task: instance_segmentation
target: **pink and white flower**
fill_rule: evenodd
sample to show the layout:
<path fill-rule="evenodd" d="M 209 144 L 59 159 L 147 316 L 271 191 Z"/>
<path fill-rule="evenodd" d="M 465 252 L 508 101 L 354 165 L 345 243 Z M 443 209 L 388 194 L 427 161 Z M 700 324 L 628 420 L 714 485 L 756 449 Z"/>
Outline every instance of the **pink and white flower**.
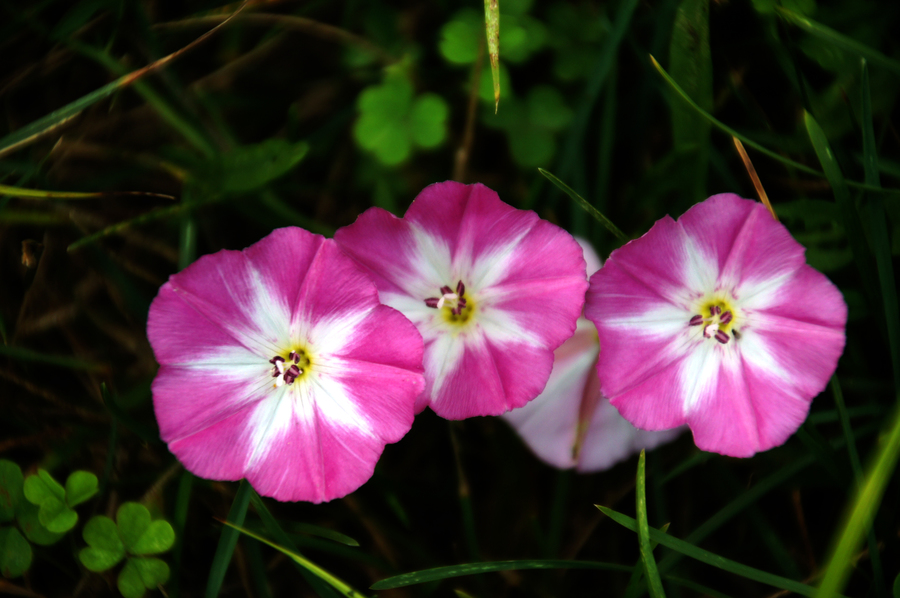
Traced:
<path fill-rule="evenodd" d="M 529 402 L 541 392 L 550 374 L 554 349 L 573 333 L 582 308 L 586 286 L 581 250 L 571 235 L 529 211 L 517 210 L 501 201 L 495 192 L 480 184 L 466 185 L 450 181 L 431 185 L 418 195 L 402 220 L 379 208 L 370 208 L 353 224 L 338 231 L 334 237 L 344 250 L 373 273 L 381 301 L 405 313 L 424 336 L 426 389 L 417 402 L 417 413 L 429 405 L 438 415 L 452 420 L 481 415 L 496 415 Z"/>
<path fill-rule="evenodd" d="M 220 480 L 246 479 L 262 494 L 281 500 L 325 501 L 348 494 L 368 480 L 386 443 L 396 442 L 412 427 L 415 397 L 423 391 L 421 336 L 401 313 L 380 304 L 372 280 L 331 241 L 297 228 L 282 228 L 242 251 L 225 250 L 203 257 L 165 283 L 149 309 L 148 336 L 161 367 L 151 389 L 162 438 L 187 469 L 201 477 Z"/>
<path fill-rule="evenodd" d="M 603 393 L 627 420 L 642 430 L 664 430 L 688 423 L 698 448 L 732 456 L 746 457 L 784 443 L 806 418 L 811 401 L 824 388 L 844 348 L 847 309 L 839 290 L 824 276 L 805 263 L 804 250 L 761 204 L 722 193 L 690 208 L 677 222 L 668 217 L 659 220 L 648 233 L 613 252 L 603 268 L 592 277 L 584 314 L 597 326 L 601 348 L 597 367 Z"/>
<path fill-rule="evenodd" d="M 600 349 L 596 327 L 582 316 L 578 319 L 576 333 L 554 352 L 553 369 L 544 391 L 533 401 L 502 416 L 518 433 L 529 447 L 542 461 L 561 469 L 575 468 L 584 473 L 605 470 L 642 449 L 651 449 L 674 438 L 682 432 L 681 428 L 655 432 L 639 430 L 625 420 L 601 393 L 596 367 Z M 600 259 L 587 243 L 579 241 L 582 245 L 589 272 L 593 273 L 601 267 Z"/>

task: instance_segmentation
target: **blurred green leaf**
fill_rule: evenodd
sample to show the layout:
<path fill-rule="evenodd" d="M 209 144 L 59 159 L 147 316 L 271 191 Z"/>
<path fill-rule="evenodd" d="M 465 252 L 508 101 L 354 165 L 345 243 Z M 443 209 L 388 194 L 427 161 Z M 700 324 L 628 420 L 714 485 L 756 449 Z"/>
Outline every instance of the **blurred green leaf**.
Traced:
<path fill-rule="evenodd" d="M 52 532 L 40 523 L 39 515 L 40 507 L 31 503 L 30 501 L 22 500 L 16 518 L 19 527 L 24 533 L 27 539 L 32 543 L 43 546 L 49 546 L 59 541 L 65 534 L 65 532 Z"/>
<path fill-rule="evenodd" d="M 464 8 L 456 13 L 449 22 L 442 27 L 438 47 L 443 57 L 450 62 L 456 64 L 473 64 L 478 57 L 479 45 L 484 34 L 483 25 L 483 18 L 479 11 L 469 8 Z"/>
<path fill-rule="evenodd" d="M 601 213 L 582 197 L 557 177 L 548 171 L 538 168 L 539 172 L 561 190 L 577 203 L 623 243 L 627 243 L 630 239 L 605 216 Z"/>
<path fill-rule="evenodd" d="M 10 521 L 14 518 L 23 496 L 23 490 L 24 478 L 20 467 L 14 462 L 7 460 L 0 460 L 0 522 L 5 522 Z"/>
<path fill-rule="evenodd" d="M 569 125 L 573 117 L 573 111 L 565 102 L 564 98 L 557 88 L 545 85 L 539 85 L 530 90 L 526 99 L 528 120 L 535 125 L 556 132 L 561 130 Z"/>
<path fill-rule="evenodd" d="M 57 23 L 50 34 L 51 39 L 62 40 L 68 37 L 77 30 L 85 26 L 95 13 L 106 8 L 112 8 L 113 4 L 108 0 L 81 0 L 68 10 Z"/>
<path fill-rule="evenodd" d="M 270 138 L 260 143 L 236 147 L 227 152 L 217 154 L 209 160 L 198 162 L 194 167 L 194 173 L 201 184 L 224 194 L 238 194 L 250 192 L 260 188 L 291 171 L 307 154 L 309 147 L 305 141 L 294 143 L 278 138 Z"/>
<path fill-rule="evenodd" d="M 900 574 L 898 574 L 894 581 L 893 588 L 893 597 L 896 598 L 900 598 Z"/>
<path fill-rule="evenodd" d="M 806 16 L 812 16 L 816 10 L 816 0 L 752 0 L 753 8 L 762 14 L 774 14 L 776 11 L 776 7 L 780 6 L 797 13 Z"/>
<path fill-rule="evenodd" d="M 147 589 L 155 589 L 169 579 L 169 566 L 160 559 L 152 558 L 129 558 L 119 575 L 117 584 L 120 591 L 125 598 L 141 598 Z"/>
<path fill-rule="evenodd" d="M 436 147 L 442 143 L 446 135 L 446 128 L 445 123 L 448 116 L 448 108 L 446 102 L 436 94 L 427 93 L 419 96 L 414 102 L 410 116 L 410 127 L 413 141 L 421 147 L 426 148 Z"/>
<path fill-rule="evenodd" d="M 411 82 L 401 73 L 395 72 L 388 75 L 382 84 L 368 87 L 361 93 L 357 103 L 360 113 L 353 130 L 355 139 L 362 148 L 373 153 L 381 163 L 391 166 L 404 162 L 410 155 L 414 144 L 424 148 L 431 148 L 441 144 L 446 136 L 446 121 L 449 111 L 445 101 L 435 94 L 425 94 L 415 97 Z"/>
<path fill-rule="evenodd" d="M 12 527 L 0 527 L 0 573 L 7 578 L 14 578 L 20 576 L 29 568 L 32 558 L 32 548 L 18 530 Z"/>
<path fill-rule="evenodd" d="M 546 37 L 546 31 L 544 25 L 536 19 L 527 15 L 518 16 L 508 15 L 505 9 L 505 1 L 501 7 L 501 17 L 503 28 L 502 38 L 503 44 L 503 59 L 511 63 L 518 64 L 526 62 L 532 55 L 544 46 Z"/>
<path fill-rule="evenodd" d="M 75 471 L 68 477 L 65 488 L 67 505 L 71 508 L 87 500 L 97 493 L 98 489 L 98 480 L 95 474 L 85 471 Z"/>
<path fill-rule="evenodd" d="M 92 571 L 99 572 L 112 568 L 125 557 L 125 548 L 121 540 L 116 523 L 106 516 L 94 516 L 87 523 L 82 531 L 83 538 L 88 545 L 79 552 L 79 559 L 86 568 Z"/>

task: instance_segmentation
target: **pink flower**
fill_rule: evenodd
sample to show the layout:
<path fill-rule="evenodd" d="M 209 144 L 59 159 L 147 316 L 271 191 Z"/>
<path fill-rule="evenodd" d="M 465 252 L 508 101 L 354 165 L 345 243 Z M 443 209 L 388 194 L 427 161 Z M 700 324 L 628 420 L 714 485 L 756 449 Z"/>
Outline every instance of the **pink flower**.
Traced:
<path fill-rule="evenodd" d="M 838 289 L 824 276 L 805 264 L 804 250 L 761 204 L 729 194 L 720 194 L 692 207 L 677 222 L 668 217 L 659 220 L 648 233 L 612 253 L 605 266 L 592 277 L 584 313 L 597 327 L 602 350 L 597 364 L 602 390 L 623 416 L 640 429 L 662 430 L 688 423 L 700 449 L 743 458 L 784 443 L 804 421 L 813 397 L 822 391 L 835 368 L 845 342 L 846 306 Z"/>
<path fill-rule="evenodd" d="M 202 477 L 221 480 L 247 479 L 260 493 L 281 500 L 325 501 L 351 493 L 369 478 L 386 443 L 396 442 L 412 427 L 414 399 L 422 390 L 422 341 L 416 329 L 398 312 L 379 303 L 373 281 L 331 241 L 297 228 L 283 228 L 242 251 L 222 251 L 202 258 L 164 283 L 149 310 L 148 335 L 161 368 L 152 386 L 155 410 L 162 438 L 187 469 Z"/>
<path fill-rule="evenodd" d="M 541 219 L 533 212 L 514 209 L 500 200 L 496 193 L 480 184 L 466 185 L 450 181 L 431 185 L 418 195 L 402 220 L 377 207 L 364 212 L 355 223 L 336 232 L 335 239 L 344 250 L 373 273 L 381 301 L 403 312 L 417 327 L 424 337 L 426 389 L 417 402 L 417 412 L 430 405 L 437 414 L 450 420 L 482 415 L 496 415 L 527 403 L 541 392 L 550 374 L 554 349 L 572 334 L 585 297 L 585 267 L 579 246 L 567 232 Z"/>
<path fill-rule="evenodd" d="M 639 430 L 626 421 L 601 393 L 596 367 L 600 349 L 596 328 L 590 321 L 583 317 L 578 319 L 576 333 L 555 351 L 553 369 L 544 391 L 531 402 L 502 416 L 519 434 L 525 442 L 540 459 L 558 468 L 565 469 L 576 467 L 581 473 L 604 470 L 642 449 L 651 449 L 674 438 L 682 432 L 681 428 L 656 432 Z M 598 256 L 586 242 L 579 241 L 582 245 L 589 272 L 596 272 L 601 266 Z"/>

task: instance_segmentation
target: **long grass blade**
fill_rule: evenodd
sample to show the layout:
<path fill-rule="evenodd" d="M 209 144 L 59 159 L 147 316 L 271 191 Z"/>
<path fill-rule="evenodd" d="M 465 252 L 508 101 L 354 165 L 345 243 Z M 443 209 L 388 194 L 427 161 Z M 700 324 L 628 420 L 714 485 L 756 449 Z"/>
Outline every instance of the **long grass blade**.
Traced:
<path fill-rule="evenodd" d="M 373 584 L 369 589 L 378 590 L 384 590 L 451 578 L 491 572 L 519 570 L 574 569 L 586 569 L 631 572 L 630 566 L 611 563 L 584 561 L 562 560 L 510 560 L 479 563 L 461 564 L 430 569 L 407 573 L 381 580 Z"/>
<path fill-rule="evenodd" d="M 767 156 L 781 163 L 813 176 L 826 177 L 825 173 L 818 171 L 803 164 L 782 156 L 755 142 L 726 125 L 701 108 L 675 81 L 651 54 L 650 59 L 653 65 L 666 82 L 670 85 L 679 97 L 699 113 L 715 127 L 729 136 L 737 138 L 745 145 L 753 148 Z M 846 181 L 846 186 L 873 191 L 880 191 L 893 194 L 900 194 L 900 189 L 883 190 L 861 183 L 853 181 Z"/>
<path fill-rule="evenodd" d="M 822 166 L 826 177 L 830 184 L 836 201 L 837 207 L 853 253 L 854 260 L 861 276 L 864 290 L 874 305 L 880 304 L 875 272 L 873 272 L 871 254 L 868 247 L 864 230 L 861 221 L 838 163 L 823 130 L 810 113 L 804 112 L 804 120 L 811 143 Z"/>
<path fill-rule="evenodd" d="M 52 191 L 40 190 L 0 185 L 0 196 L 7 196 L 23 198 L 42 199 L 93 199 L 120 196 L 153 197 L 174 200 L 174 196 L 158 193 L 136 191 L 130 192 L 74 192 Z"/>
<path fill-rule="evenodd" d="M 250 500 L 255 510 L 262 520 L 270 536 L 275 538 L 277 543 L 290 549 L 293 553 L 300 555 L 296 545 L 282 528 L 268 509 L 260 496 L 253 490 Z M 325 598 L 337 597 L 338 593 L 327 583 L 312 573 L 305 567 L 296 562 L 295 564 L 302 575 L 320 597 Z"/>
<path fill-rule="evenodd" d="M 364 598 L 363 594 L 357 591 L 334 575 L 293 551 L 269 540 L 253 532 L 231 522 L 225 521 L 224 524 L 233 530 L 244 534 L 281 552 L 332 586 L 342 594 L 348 598 Z"/>
<path fill-rule="evenodd" d="M 226 522 L 227 527 L 223 528 L 221 534 L 218 546 L 214 556 L 205 593 L 205 598 L 217 598 L 234 551 L 240 533 L 233 527 L 242 525 L 244 521 L 253 489 L 246 480 L 242 480 L 236 494 Z"/>
<path fill-rule="evenodd" d="M 816 598 L 830 598 L 838 595 L 845 585 L 854 562 L 854 556 L 881 503 L 882 496 L 896 466 L 900 450 L 900 395 L 898 400 L 890 430 L 885 441 L 881 443 L 866 480 L 855 499 L 828 563 L 825 575 Z"/>
<path fill-rule="evenodd" d="M 884 305 L 885 325 L 888 336 L 895 387 L 900 391 L 900 310 L 892 261 L 892 249 L 887 227 L 887 219 L 881 194 L 876 192 L 868 193 L 861 207 L 861 214 L 868 226 L 870 243 L 874 254 L 881 293 Z M 868 68 L 864 59 L 861 66 L 862 110 L 861 126 L 863 137 L 863 160 L 865 175 L 865 182 L 871 186 L 880 187 L 880 181 L 872 109 L 872 104 Z"/>
<path fill-rule="evenodd" d="M 490 59 L 495 103 L 495 115 L 498 110 L 501 90 L 500 85 L 499 58 L 499 29 L 500 21 L 499 0 L 484 0 L 485 20 L 485 27 L 488 51 Z"/>
<path fill-rule="evenodd" d="M 107 365 L 62 355 L 49 354 L 37 351 L 2 344 L 0 347 L 0 355 L 22 361 L 34 362 L 54 365 L 75 370 L 98 371 L 108 369 Z"/>
<path fill-rule="evenodd" d="M 807 32 L 831 45 L 856 54 L 890 70 L 896 74 L 900 74 L 900 63 L 865 45 L 828 27 L 814 21 L 806 17 L 780 6 L 775 6 L 777 13 L 785 19 Z"/>
<path fill-rule="evenodd" d="M 664 533 L 654 528 L 649 528 L 649 537 L 661 544 L 690 557 L 710 565 L 737 575 L 805 596 L 814 597 L 816 589 L 805 584 L 747 566 L 702 549 L 694 545 Z M 637 532 L 638 528 L 637 522 L 632 518 L 600 505 L 594 505 L 614 521 L 631 530 Z"/>
<path fill-rule="evenodd" d="M 21 128 L 0 139 L 0 156 L 22 148 L 40 138 L 45 134 L 51 132 L 77 116 L 84 109 L 134 83 L 149 74 L 167 65 L 190 50 L 201 44 L 217 31 L 228 23 L 248 4 L 249 0 L 245 0 L 230 17 L 192 42 L 178 50 L 146 66 L 121 77 L 112 82 Z"/>
<path fill-rule="evenodd" d="M 646 461 L 645 451 L 642 450 L 639 457 L 636 484 L 636 509 L 638 529 L 638 535 L 641 558 L 650 593 L 653 598 L 665 598 L 665 594 L 654 557 L 649 536 L 649 526 L 647 518 L 646 487 L 645 460 Z"/>
<path fill-rule="evenodd" d="M 630 239 L 604 215 L 576 192 L 554 175 L 548 171 L 538 167 L 538 171 L 583 208 L 587 212 L 606 228 L 623 243 L 628 242 Z"/>
<path fill-rule="evenodd" d="M 622 598 L 636 598 L 642 593 L 643 589 L 641 582 L 644 570 L 642 556 L 637 562 L 633 568 L 632 575 L 624 593 Z M 668 522 L 658 529 L 665 534 L 670 526 Z M 658 542 L 650 540 L 650 547 L 652 552 L 658 546 Z"/>

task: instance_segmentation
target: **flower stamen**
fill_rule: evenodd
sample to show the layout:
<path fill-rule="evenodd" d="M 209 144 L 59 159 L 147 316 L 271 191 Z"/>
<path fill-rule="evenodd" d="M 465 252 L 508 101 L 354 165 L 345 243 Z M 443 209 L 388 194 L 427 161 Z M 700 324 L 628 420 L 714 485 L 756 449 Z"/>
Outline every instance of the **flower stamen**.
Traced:
<path fill-rule="evenodd" d="M 703 337 L 709 339 L 713 338 L 721 344 L 727 344 L 732 337 L 727 333 L 732 326 L 734 318 L 733 312 L 726 303 L 723 310 L 723 304 L 708 305 L 701 309 L 701 313 L 693 316 L 689 321 L 689 326 L 698 326 L 703 325 Z M 732 330 L 735 339 L 740 338 L 736 330 Z M 709 316 L 704 317 L 703 312 L 708 310 Z"/>
<path fill-rule="evenodd" d="M 287 360 L 279 354 L 268 361 L 274 366 L 271 372 L 273 378 L 276 378 L 274 386 L 279 387 L 285 384 L 292 385 L 297 378 L 307 371 L 303 368 L 309 366 L 310 362 L 304 350 L 291 350 Z M 299 367 L 303 361 L 303 367 Z"/>

